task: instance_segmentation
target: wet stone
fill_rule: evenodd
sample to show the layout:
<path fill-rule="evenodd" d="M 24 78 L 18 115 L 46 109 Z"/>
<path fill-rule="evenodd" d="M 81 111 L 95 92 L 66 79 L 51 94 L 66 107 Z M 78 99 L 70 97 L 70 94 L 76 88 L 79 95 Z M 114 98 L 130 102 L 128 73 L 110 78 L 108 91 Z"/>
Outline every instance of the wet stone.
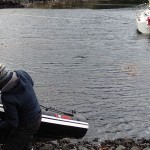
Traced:
<path fill-rule="evenodd" d="M 137 146 L 133 146 L 130 150 L 140 150 Z"/>
<path fill-rule="evenodd" d="M 113 147 L 108 148 L 108 150 L 115 150 L 115 147 L 111 146 Z"/>
<path fill-rule="evenodd" d="M 59 143 L 55 140 L 56 141 L 47 142 L 48 145 L 48 143 L 54 145 L 52 146 L 58 147 L 59 145 Z"/>
<path fill-rule="evenodd" d="M 150 150 L 150 147 L 147 147 L 142 150 Z"/>
<path fill-rule="evenodd" d="M 121 145 L 120 145 L 115 149 L 118 150 L 125 150 L 127 148 L 125 146 Z"/>
<path fill-rule="evenodd" d="M 78 146 L 78 150 L 88 150 L 86 147 L 82 146 Z"/>
<path fill-rule="evenodd" d="M 65 144 L 65 146 L 64 144 L 62 148 L 67 150 L 68 149 L 72 150 L 71 149 L 73 150 L 74 148 L 76 150 L 76 145 L 72 144 Z"/>

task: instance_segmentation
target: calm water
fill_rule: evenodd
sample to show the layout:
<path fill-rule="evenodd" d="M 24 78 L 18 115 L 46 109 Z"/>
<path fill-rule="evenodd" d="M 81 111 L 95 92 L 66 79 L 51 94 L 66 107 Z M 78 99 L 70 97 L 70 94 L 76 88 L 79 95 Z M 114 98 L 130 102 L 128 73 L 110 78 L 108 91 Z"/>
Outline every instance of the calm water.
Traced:
<path fill-rule="evenodd" d="M 100 140 L 123 137 L 134 137 L 139 138 L 143 137 L 150 138 L 150 37 L 140 35 L 136 32 L 135 17 L 135 11 L 132 7 L 128 9 L 114 9 L 104 10 L 78 9 L 72 10 L 66 9 L 62 10 L 40 9 L 0 9 L 0 62 L 6 64 L 9 68 L 16 69 L 24 69 L 30 73 L 35 82 L 35 89 L 40 102 L 44 105 L 58 108 L 64 110 L 70 110 L 74 109 L 88 118 L 90 124 L 90 128 L 85 138 L 100 138 Z"/>

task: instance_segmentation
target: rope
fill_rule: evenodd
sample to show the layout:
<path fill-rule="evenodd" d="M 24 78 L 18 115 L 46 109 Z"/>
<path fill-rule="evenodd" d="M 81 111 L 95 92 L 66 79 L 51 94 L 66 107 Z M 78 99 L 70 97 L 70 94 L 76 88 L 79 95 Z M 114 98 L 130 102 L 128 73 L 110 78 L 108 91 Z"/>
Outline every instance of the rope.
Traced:
<path fill-rule="evenodd" d="M 75 110 L 72 110 L 72 113 L 66 112 L 56 109 L 52 107 L 48 107 L 41 105 L 40 106 L 46 110 L 44 111 L 50 111 L 48 110 L 55 112 L 62 113 L 66 115 L 72 116 L 77 113 L 76 112 Z"/>

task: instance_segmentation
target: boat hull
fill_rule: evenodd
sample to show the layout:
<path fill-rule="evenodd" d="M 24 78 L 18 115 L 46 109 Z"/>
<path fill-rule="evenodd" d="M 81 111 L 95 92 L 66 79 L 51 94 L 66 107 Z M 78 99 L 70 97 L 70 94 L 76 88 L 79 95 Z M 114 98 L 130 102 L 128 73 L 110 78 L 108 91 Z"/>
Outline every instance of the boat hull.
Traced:
<path fill-rule="evenodd" d="M 150 35 L 150 7 L 146 4 L 142 5 L 138 5 L 140 6 L 140 8 L 137 12 L 136 17 L 137 30 L 141 33 L 143 34 Z"/>
<path fill-rule="evenodd" d="M 39 130 L 36 135 L 37 137 L 46 138 L 52 138 L 54 139 L 67 137 L 70 138 L 68 137 L 73 138 L 81 138 L 86 134 L 87 130 L 86 128 L 80 128 L 73 126 L 66 126 L 58 124 L 56 125 L 57 124 L 52 124 L 42 123 L 42 124 Z M 44 132 L 47 131 L 46 133 Z"/>
<path fill-rule="evenodd" d="M 42 115 L 42 119 L 40 128 L 36 135 L 39 137 L 52 138 L 62 138 L 67 137 L 80 138 L 84 137 L 89 127 L 89 125 L 84 117 L 80 115 L 70 116 L 69 117 L 73 118 L 71 119 L 62 119 L 63 116 L 67 116 L 66 115 L 54 113 L 53 115 Z M 55 117 L 55 116 L 59 116 L 60 117 Z"/>
<path fill-rule="evenodd" d="M 147 21 L 145 19 L 144 21 L 140 21 L 137 19 L 136 23 L 137 21 L 137 30 L 141 33 L 146 35 L 150 35 L 150 26 L 147 25 Z"/>

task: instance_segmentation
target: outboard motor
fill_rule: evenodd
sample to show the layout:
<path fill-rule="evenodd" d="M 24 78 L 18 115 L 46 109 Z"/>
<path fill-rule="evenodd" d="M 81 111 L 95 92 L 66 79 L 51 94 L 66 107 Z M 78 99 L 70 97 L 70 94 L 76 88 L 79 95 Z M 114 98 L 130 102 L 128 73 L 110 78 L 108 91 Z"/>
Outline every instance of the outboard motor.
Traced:
<path fill-rule="evenodd" d="M 150 28 L 150 15 L 147 19 L 148 23 L 147 24 Z"/>

